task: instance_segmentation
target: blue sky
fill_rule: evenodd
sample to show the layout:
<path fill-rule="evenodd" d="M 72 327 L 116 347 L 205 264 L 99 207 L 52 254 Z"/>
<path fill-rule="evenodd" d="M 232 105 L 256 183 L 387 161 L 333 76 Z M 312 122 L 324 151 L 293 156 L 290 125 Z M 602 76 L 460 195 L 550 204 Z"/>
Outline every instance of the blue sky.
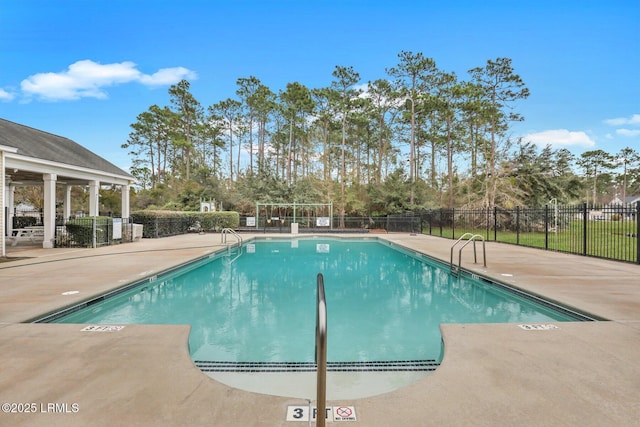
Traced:
<path fill-rule="evenodd" d="M 169 105 L 168 86 L 184 78 L 191 82 L 191 92 L 204 107 L 235 95 L 237 77 L 256 76 L 276 93 L 295 80 L 311 88 L 329 86 L 335 65 L 352 66 L 362 77 L 361 83 L 387 77 L 384 69 L 397 65 L 400 50 L 419 52 L 435 60 L 439 68 L 467 79 L 467 71 L 499 57 L 508 57 L 532 94 L 515 107 L 526 119 L 513 128 L 513 134 L 540 144 L 567 148 L 576 154 L 600 148 L 614 155 L 626 146 L 640 151 L 640 0 L 513 0 L 453 1 L 258 0 L 217 1 L 181 0 L 1 0 L 0 5 L 0 117 L 72 139 L 126 170 L 131 161 L 122 147 L 138 114 L 155 104 Z"/>

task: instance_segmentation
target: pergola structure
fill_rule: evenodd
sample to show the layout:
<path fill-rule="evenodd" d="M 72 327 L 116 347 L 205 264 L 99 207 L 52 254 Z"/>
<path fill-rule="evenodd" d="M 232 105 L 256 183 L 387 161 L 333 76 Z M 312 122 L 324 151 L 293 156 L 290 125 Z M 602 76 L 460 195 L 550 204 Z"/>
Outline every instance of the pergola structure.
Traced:
<path fill-rule="evenodd" d="M 129 190 L 135 179 L 131 175 L 73 141 L 69 139 L 5 120 L 0 118 L 0 168 L 3 172 L 1 179 L 3 190 L 0 194 L 0 205 L 2 213 L 1 230 L 1 256 L 5 256 L 5 246 L 7 235 L 11 237 L 15 187 L 25 185 L 44 186 L 44 200 L 43 215 L 44 235 L 43 248 L 50 248 L 54 246 L 56 212 L 56 189 L 58 185 L 64 186 L 65 190 L 62 202 L 64 218 L 68 219 L 71 214 L 71 188 L 76 185 L 88 187 L 90 196 L 89 216 L 99 215 L 99 188 L 103 184 L 120 186 L 122 198 L 122 218 L 129 218 Z"/>
<path fill-rule="evenodd" d="M 282 203 L 258 202 L 256 205 L 256 221 L 255 226 L 257 230 L 259 228 L 261 213 L 261 207 L 269 208 L 269 213 L 265 212 L 265 218 L 272 216 L 273 208 L 280 209 L 278 208 L 293 209 L 292 218 L 292 224 L 297 222 L 296 214 L 297 212 L 297 208 L 306 209 L 319 209 L 325 211 L 327 216 L 323 216 L 320 220 L 321 222 L 317 225 L 324 227 L 329 227 L 329 229 L 333 230 L 333 203 L 298 203 L 294 202 L 288 203 Z"/>

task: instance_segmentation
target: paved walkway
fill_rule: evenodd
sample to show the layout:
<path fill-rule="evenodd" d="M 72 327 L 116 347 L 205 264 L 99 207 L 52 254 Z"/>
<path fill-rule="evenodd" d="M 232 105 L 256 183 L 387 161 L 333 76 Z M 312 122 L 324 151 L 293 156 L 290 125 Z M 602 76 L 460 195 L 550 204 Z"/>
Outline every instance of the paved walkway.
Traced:
<path fill-rule="evenodd" d="M 0 403 L 4 404 L 0 413 L 0 426 L 114 426 L 210 426 L 307 426 L 307 422 L 286 422 L 287 405 L 308 405 L 305 400 L 264 395 L 233 389 L 204 376 L 192 363 L 187 349 L 189 326 L 129 325 L 117 332 L 83 332 L 78 325 L 21 323 L 220 249 L 218 235 L 188 235 L 96 249 L 56 249 L 12 248 L 7 255 L 26 259 L 0 263 Z M 332 405 L 355 405 L 358 420 L 350 425 L 375 426 L 513 426 L 636 426 L 640 414 L 640 266 L 543 251 L 502 244 L 487 243 L 488 268 L 472 264 L 470 248 L 466 248 L 462 266 L 610 321 L 557 323 L 558 329 L 529 331 L 512 324 L 442 325 L 446 351 L 442 365 L 433 375 L 400 390 L 360 400 L 328 402 Z M 376 236 L 447 261 L 452 241 L 429 236 L 390 234 Z"/>

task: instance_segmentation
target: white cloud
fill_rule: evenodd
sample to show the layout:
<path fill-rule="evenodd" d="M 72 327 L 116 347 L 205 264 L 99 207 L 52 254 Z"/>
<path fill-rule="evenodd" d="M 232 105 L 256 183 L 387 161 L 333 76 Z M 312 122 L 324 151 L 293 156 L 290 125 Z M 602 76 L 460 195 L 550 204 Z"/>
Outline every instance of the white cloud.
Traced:
<path fill-rule="evenodd" d="M 622 117 L 623 118 L 618 118 L 608 119 L 604 121 L 607 124 L 612 126 L 631 125 L 640 125 L 640 114 L 634 114 L 630 117 L 626 118 Z"/>
<path fill-rule="evenodd" d="M 70 65 L 67 70 L 57 73 L 39 73 L 31 76 L 21 82 L 22 91 L 28 96 L 34 96 L 46 100 L 75 100 L 85 97 L 91 97 L 100 99 L 108 97 L 104 88 L 120 84 L 135 82 L 152 86 L 174 84 L 184 78 L 197 78 L 195 73 L 183 67 L 169 68 L 162 69 L 151 75 L 144 74 L 138 70 L 136 64 L 130 61 L 108 64 L 101 64 L 88 60 L 81 60 Z"/>
<path fill-rule="evenodd" d="M 616 134 L 629 137 L 632 137 L 640 135 L 640 129 L 616 129 Z"/>
<path fill-rule="evenodd" d="M 523 141 L 530 142 L 540 147 L 544 147 L 550 145 L 555 148 L 566 147 L 593 147 L 595 143 L 585 132 L 579 131 L 571 131 L 564 129 L 559 129 L 555 130 L 549 130 L 541 132 L 529 134 L 524 136 Z"/>
<path fill-rule="evenodd" d="M 183 79 L 193 79 L 197 78 L 197 74 L 194 72 L 183 67 L 176 67 L 172 68 L 164 68 L 151 75 L 142 75 L 140 78 L 140 82 L 146 85 L 154 86 L 169 85 L 176 83 Z"/>
<path fill-rule="evenodd" d="M 359 91 L 363 93 L 367 93 L 368 91 L 369 84 L 368 83 L 365 83 L 361 84 L 357 84 L 353 86 L 353 89 Z"/>
<path fill-rule="evenodd" d="M 0 101 L 9 101 L 13 100 L 15 96 L 1 88 L 0 89 Z"/>

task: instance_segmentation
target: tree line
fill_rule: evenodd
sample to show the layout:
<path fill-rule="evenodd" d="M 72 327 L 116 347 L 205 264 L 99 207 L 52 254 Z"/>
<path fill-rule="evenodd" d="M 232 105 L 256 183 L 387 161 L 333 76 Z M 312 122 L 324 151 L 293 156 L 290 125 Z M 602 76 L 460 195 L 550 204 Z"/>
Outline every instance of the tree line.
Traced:
<path fill-rule="evenodd" d="M 168 88 L 169 106 L 153 105 L 138 115 L 125 145 L 132 159 L 131 171 L 139 186 L 131 203 L 138 208 L 198 209 L 200 199 L 215 200 L 225 208 L 252 213 L 256 202 L 334 203 L 342 218 L 346 215 L 373 215 L 395 213 L 419 208 L 448 207 L 540 206 L 553 199 L 566 203 L 585 200 L 598 201 L 607 193 L 640 193 L 640 156 L 630 148 L 612 154 L 599 150 L 589 151 L 576 158 L 567 149 L 540 148 L 511 136 L 512 123 L 524 120 L 516 106 L 530 95 L 509 58 L 497 58 L 470 70 L 465 79 L 437 67 L 435 60 L 420 53 L 400 51 L 396 65 L 385 69 L 386 78 L 364 83 L 353 66 L 335 66 L 329 87 L 310 88 L 299 82 L 290 83 L 276 93 L 253 75 L 236 79 L 236 96 L 204 106 L 190 93 L 190 84 L 186 79 Z"/>

